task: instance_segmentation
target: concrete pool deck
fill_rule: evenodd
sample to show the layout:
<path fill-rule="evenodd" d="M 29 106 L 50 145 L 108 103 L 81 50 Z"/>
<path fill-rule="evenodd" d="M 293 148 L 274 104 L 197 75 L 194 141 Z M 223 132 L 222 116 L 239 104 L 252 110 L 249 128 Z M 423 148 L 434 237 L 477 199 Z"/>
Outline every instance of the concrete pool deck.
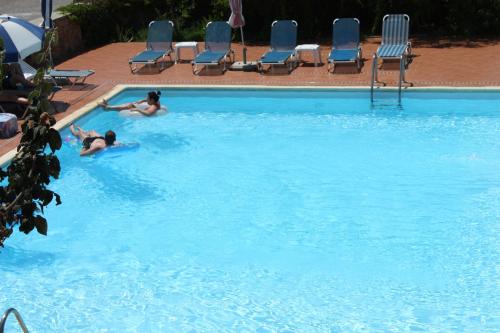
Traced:
<path fill-rule="evenodd" d="M 137 74 L 131 74 L 128 63 L 128 59 L 145 48 L 145 43 L 113 43 L 84 53 L 58 65 L 57 69 L 94 69 L 96 74 L 88 78 L 85 85 L 67 86 L 55 95 L 54 100 L 59 110 L 63 111 L 56 115 L 56 120 L 61 120 L 104 95 L 120 84 L 165 85 L 222 85 L 233 86 L 238 85 L 336 87 L 369 87 L 371 78 L 372 56 L 379 44 L 379 38 L 369 38 L 362 43 L 364 65 L 359 74 L 352 65 L 339 66 L 334 75 L 328 74 L 326 62 L 330 49 L 329 45 L 321 45 L 321 57 L 324 64 L 315 68 L 310 54 L 306 53 L 303 58 L 307 62 L 300 65 L 290 75 L 279 73 L 261 75 L 255 72 L 228 71 L 222 75 L 215 71 L 197 76 L 192 74 L 192 67 L 189 61 L 192 57 L 190 50 L 182 49 L 182 58 L 187 60 L 168 67 L 160 73 L 156 71 L 141 71 Z M 474 42 L 432 41 L 413 40 L 413 60 L 406 73 L 406 79 L 416 87 L 500 87 L 500 41 L 478 41 Z M 0 155 L 6 154 L 18 145 L 20 134 L 12 138 L 0 140 Z M 390 87 L 397 84 L 398 71 L 393 70 L 380 71 L 379 80 L 386 82 Z M 248 46 L 247 60 L 256 60 L 267 50 L 268 46 Z M 232 43 L 237 62 L 242 56 L 242 46 L 238 43 Z M 168 105 L 168 99 L 163 98 L 163 102 Z M 200 50 L 204 47 L 200 44 Z"/>

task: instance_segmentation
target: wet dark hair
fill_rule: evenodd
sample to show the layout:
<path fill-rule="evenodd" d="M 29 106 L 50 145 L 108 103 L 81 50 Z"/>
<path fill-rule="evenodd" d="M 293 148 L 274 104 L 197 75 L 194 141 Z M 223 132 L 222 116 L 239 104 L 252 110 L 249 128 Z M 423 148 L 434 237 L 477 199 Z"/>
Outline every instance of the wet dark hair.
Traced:
<path fill-rule="evenodd" d="M 161 92 L 159 91 L 151 91 L 149 92 L 148 93 L 148 98 L 152 99 L 154 102 L 158 102 L 160 98 Z"/>
<path fill-rule="evenodd" d="M 108 130 L 105 134 L 105 138 L 104 139 L 107 146 L 113 145 L 116 140 L 116 134 L 112 130 Z"/>

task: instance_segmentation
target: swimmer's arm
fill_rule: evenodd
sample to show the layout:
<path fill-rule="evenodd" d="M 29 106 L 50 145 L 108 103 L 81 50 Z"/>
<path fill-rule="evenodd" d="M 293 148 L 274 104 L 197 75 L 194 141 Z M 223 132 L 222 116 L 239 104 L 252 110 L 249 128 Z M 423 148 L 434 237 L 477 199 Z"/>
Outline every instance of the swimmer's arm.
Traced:
<path fill-rule="evenodd" d="M 101 147 L 97 146 L 92 146 L 88 149 L 82 148 L 80 152 L 80 156 L 88 156 L 93 154 L 101 150 Z"/>
<path fill-rule="evenodd" d="M 133 110 L 138 112 L 146 116 L 150 116 L 154 114 L 158 109 L 159 108 L 155 105 L 151 105 L 150 107 L 144 110 L 142 109 L 137 108 L 133 109 Z"/>

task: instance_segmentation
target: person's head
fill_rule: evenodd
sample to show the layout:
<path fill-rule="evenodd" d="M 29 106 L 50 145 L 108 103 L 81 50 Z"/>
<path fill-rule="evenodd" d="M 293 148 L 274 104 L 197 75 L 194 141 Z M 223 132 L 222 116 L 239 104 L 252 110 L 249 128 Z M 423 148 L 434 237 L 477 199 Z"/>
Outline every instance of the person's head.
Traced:
<path fill-rule="evenodd" d="M 160 98 L 161 92 L 159 91 L 152 91 L 148 92 L 148 102 L 151 102 L 151 104 L 156 103 L 158 103 Z"/>
<path fill-rule="evenodd" d="M 108 130 L 105 134 L 105 142 L 107 146 L 113 145 L 116 140 L 116 134 L 112 130 Z"/>

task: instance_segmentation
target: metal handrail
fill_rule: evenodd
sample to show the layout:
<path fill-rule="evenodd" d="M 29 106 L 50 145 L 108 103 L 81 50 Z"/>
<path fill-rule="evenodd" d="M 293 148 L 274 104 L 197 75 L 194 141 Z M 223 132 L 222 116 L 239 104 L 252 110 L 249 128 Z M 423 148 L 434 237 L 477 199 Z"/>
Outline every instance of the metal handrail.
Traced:
<path fill-rule="evenodd" d="M 401 103 L 402 81 L 403 83 L 404 79 L 404 75 L 405 67 L 403 56 L 401 56 L 400 59 L 400 72 L 398 86 L 398 102 Z"/>
<path fill-rule="evenodd" d="M 372 69 L 371 83 L 370 92 L 371 99 L 372 103 L 374 99 L 374 85 L 375 83 L 378 79 L 377 75 L 378 57 L 376 53 L 373 53 Z"/>
<path fill-rule="evenodd" d="M 0 320 L 0 333 L 4 333 L 5 326 L 8 316 L 12 313 L 14 314 L 23 332 L 24 333 L 29 333 L 29 332 L 21 316 L 17 310 L 13 308 L 10 308 L 5 312 Z"/>
<path fill-rule="evenodd" d="M 400 58 L 400 68 L 398 84 L 398 102 L 401 103 L 402 93 L 402 84 L 407 82 L 405 80 L 406 59 L 403 54 Z M 374 102 L 374 87 L 375 83 L 378 83 L 378 68 L 377 70 L 378 62 L 378 57 L 376 53 L 373 54 L 372 69 L 372 75 L 371 80 L 370 93 L 371 101 Z"/>

